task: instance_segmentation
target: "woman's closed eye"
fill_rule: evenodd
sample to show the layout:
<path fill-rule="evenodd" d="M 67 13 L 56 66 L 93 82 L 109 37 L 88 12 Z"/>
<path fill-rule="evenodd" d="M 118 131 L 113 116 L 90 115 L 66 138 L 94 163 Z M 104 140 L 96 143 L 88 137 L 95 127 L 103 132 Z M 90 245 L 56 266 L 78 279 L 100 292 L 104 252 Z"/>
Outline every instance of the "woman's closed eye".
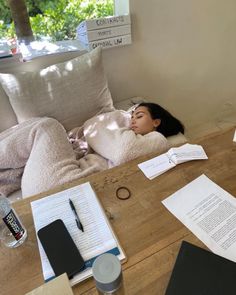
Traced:
<path fill-rule="evenodd" d="M 133 116 L 132 115 L 131 120 L 135 120 L 140 119 L 144 116 L 143 115 L 139 115 L 137 116 Z"/>

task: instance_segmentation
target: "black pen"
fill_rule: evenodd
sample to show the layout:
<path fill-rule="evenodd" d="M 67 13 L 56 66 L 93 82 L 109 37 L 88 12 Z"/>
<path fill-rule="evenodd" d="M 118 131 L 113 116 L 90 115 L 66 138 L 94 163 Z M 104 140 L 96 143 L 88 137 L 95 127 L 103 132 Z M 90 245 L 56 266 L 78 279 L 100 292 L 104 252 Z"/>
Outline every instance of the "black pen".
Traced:
<path fill-rule="evenodd" d="M 78 228 L 83 232 L 84 232 L 83 226 L 82 223 L 81 223 L 78 215 L 74 205 L 71 199 L 69 199 L 69 203 L 72 210 L 75 216 L 76 223 Z"/>

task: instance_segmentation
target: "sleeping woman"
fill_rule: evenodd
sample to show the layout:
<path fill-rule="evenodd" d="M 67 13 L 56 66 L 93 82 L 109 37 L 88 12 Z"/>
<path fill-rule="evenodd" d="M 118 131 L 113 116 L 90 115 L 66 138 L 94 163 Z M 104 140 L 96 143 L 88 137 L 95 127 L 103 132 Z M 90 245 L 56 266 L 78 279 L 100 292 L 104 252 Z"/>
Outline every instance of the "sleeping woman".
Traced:
<path fill-rule="evenodd" d="M 166 137 L 178 134 L 179 132 L 184 134 L 184 126 L 179 120 L 174 117 L 166 110 L 157 104 L 153 103 L 140 103 L 135 109 L 132 114 L 131 121 L 131 129 L 137 134 L 145 135 L 146 134 L 153 131 L 157 131 Z"/>
<path fill-rule="evenodd" d="M 166 151 L 169 147 L 166 137 L 177 134 L 180 132 L 184 133 L 184 128 L 181 122 L 175 118 L 168 112 L 157 104 L 151 103 L 142 103 L 135 108 L 132 113 L 118 110 L 109 113 L 105 113 L 94 117 L 85 122 L 82 128 L 76 128 L 67 134 L 64 128 L 57 120 L 50 118 L 33 118 L 0 133 L 0 194 L 8 195 L 16 190 L 21 188 L 23 197 L 25 197 L 45 191 L 54 187 L 120 164 L 152 152 L 162 153 Z"/>
<path fill-rule="evenodd" d="M 143 155 L 154 152 L 160 153 L 164 152 L 169 148 L 169 144 L 166 138 L 167 137 L 178 134 L 179 132 L 184 133 L 184 127 L 180 121 L 174 117 L 167 111 L 155 103 L 140 103 L 131 113 L 119 110 L 97 116 L 85 122 L 83 129 L 83 133 L 85 140 L 90 148 L 91 148 L 99 155 L 108 160 L 109 166 L 116 166 L 136 158 Z M 73 138 L 73 129 L 69 136 Z M 75 141 L 78 137 L 74 136 Z"/>

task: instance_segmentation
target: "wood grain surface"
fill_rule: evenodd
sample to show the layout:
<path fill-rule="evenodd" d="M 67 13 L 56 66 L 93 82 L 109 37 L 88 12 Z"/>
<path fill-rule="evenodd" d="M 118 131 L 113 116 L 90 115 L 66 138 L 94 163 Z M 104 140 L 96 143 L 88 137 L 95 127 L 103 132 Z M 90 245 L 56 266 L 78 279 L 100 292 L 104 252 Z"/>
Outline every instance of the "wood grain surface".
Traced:
<path fill-rule="evenodd" d="M 105 210 L 127 256 L 128 261 L 122 265 L 126 290 L 126 294 L 147 294 L 164 295 L 167 284 L 182 240 L 186 240 L 200 246 L 205 247 L 199 240 L 162 205 L 161 201 L 200 175 L 205 174 L 213 181 L 236 197 L 236 145 L 233 141 L 234 129 L 230 129 L 198 140 L 197 142 L 202 145 L 209 158 L 208 160 L 193 161 L 181 164 L 152 180 L 147 179 L 136 165 L 157 155 L 155 154 L 139 158 L 125 164 L 56 188 L 50 191 L 15 203 L 14 207 L 21 218 L 28 231 L 27 241 L 17 249 L 8 249 L 1 244 L 0 249 L 0 279 L 1 285 L 0 294 L 9 295 L 22 295 L 43 284 L 43 279 L 40 260 L 30 205 L 31 201 L 84 182 L 89 180 Z M 73 287 L 74 294 L 96 294 L 93 279 L 91 278 Z M 132 196 L 126 200 L 119 200 L 116 196 L 116 189 L 122 186 L 128 187 Z"/>

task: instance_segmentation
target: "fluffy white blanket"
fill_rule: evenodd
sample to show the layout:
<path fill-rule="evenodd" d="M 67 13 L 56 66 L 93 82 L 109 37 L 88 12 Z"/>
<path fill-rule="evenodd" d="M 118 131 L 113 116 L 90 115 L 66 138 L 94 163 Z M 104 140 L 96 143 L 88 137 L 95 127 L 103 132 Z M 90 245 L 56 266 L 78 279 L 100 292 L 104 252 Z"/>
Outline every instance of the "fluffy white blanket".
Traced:
<path fill-rule="evenodd" d="M 6 195 L 11 193 L 21 187 L 22 191 L 22 196 L 25 197 L 42 192 L 64 183 L 69 182 L 88 175 L 95 172 L 107 169 L 107 161 L 98 155 L 93 154 L 89 154 L 78 160 L 76 160 L 75 154 L 68 140 L 66 132 L 62 125 L 56 120 L 49 118 L 34 118 L 0 133 L 0 193 Z M 19 181 L 19 172 L 24 170 L 21 181 Z M 7 181 L 11 175 L 11 182 Z"/>
<path fill-rule="evenodd" d="M 106 169 L 110 166 L 115 166 L 133 159 L 139 156 L 154 152 L 160 153 L 165 151 L 169 148 L 169 144 L 164 136 L 157 132 L 152 132 L 146 135 L 136 135 L 133 131 L 129 129 L 130 123 L 130 114 L 123 111 L 115 111 L 94 117 L 84 123 L 83 128 L 79 127 L 69 132 L 70 143 L 64 128 L 58 121 L 50 118 L 34 118 L 7 130 L 0 134 L 0 193 L 7 195 L 19 188 L 20 184 L 19 179 L 24 168 L 24 170 L 21 182 L 22 193 L 24 197 L 42 192 L 61 184 L 86 176 L 95 172 L 101 171 Z M 7 183 L 7 179 L 11 174 L 11 184 Z"/>

